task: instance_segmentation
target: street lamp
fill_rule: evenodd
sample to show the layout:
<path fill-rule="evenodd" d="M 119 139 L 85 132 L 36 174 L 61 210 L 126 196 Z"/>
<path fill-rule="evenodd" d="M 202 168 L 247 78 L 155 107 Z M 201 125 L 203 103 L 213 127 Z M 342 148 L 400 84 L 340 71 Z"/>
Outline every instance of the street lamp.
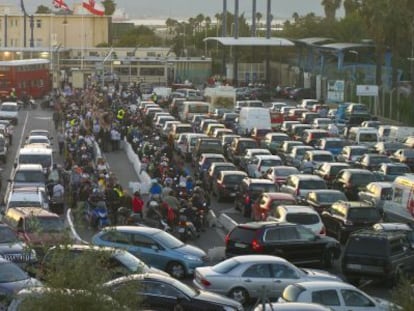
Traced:
<path fill-rule="evenodd" d="M 104 59 L 102 63 L 102 89 L 105 85 L 105 80 L 104 82 L 105 76 L 105 63 L 111 56 L 114 51 L 114 50 L 111 46 L 111 48 L 108 54 Z"/>

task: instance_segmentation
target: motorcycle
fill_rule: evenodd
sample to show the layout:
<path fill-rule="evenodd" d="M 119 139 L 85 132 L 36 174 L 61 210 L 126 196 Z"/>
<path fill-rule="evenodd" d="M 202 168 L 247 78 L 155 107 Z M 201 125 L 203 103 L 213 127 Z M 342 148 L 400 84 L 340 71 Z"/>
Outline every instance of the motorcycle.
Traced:
<path fill-rule="evenodd" d="M 94 228 L 95 228 L 99 230 L 105 227 L 110 225 L 109 219 L 108 216 L 108 210 L 104 201 L 100 201 L 95 204 L 91 204 L 88 200 L 85 204 L 86 209 L 85 213 L 85 217 L 88 224 Z"/>
<path fill-rule="evenodd" d="M 185 209 L 181 209 L 180 212 L 178 224 L 176 228 L 179 238 L 181 241 L 185 242 L 189 240 L 194 240 L 199 237 L 199 234 L 198 234 L 195 226 L 192 221 L 189 220 L 186 215 L 183 214 L 183 213 Z"/>

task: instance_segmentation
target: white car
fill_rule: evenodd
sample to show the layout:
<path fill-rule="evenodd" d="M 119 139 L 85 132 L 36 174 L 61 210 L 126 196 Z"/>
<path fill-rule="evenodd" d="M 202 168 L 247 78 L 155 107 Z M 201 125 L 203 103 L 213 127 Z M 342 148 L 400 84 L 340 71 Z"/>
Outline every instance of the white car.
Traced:
<path fill-rule="evenodd" d="M 281 159 L 279 156 L 275 155 L 255 155 L 250 161 L 247 165 L 247 172 L 249 176 L 249 177 L 256 178 L 260 178 L 267 172 L 269 168 L 276 166 L 279 166 L 283 164 Z"/>
<path fill-rule="evenodd" d="M 19 108 L 17 103 L 15 102 L 3 102 L 0 106 L 0 119 L 2 119 L 11 120 L 12 124 L 17 125 L 18 123 L 18 114 Z"/>
<path fill-rule="evenodd" d="M 333 123 L 333 120 L 330 118 L 316 118 L 313 120 L 312 127 L 312 128 L 317 129 L 328 129 L 329 125 Z"/>
<path fill-rule="evenodd" d="M 51 148 L 52 144 L 48 137 L 47 136 L 39 135 L 34 135 L 28 137 L 25 142 L 25 146 L 26 146 L 30 145 L 31 147 L 50 148 Z"/>
<path fill-rule="evenodd" d="M 329 307 L 336 311 L 347 311 L 351 310 L 366 311 L 397 310 L 401 308 L 386 300 L 379 298 L 370 296 L 352 285 L 345 283 L 333 281 L 314 281 L 310 282 L 304 282 L 288 285 L 284 290 L 281 297 L 279 298 L 279 302 L 302 302 L 319 303 Z"/>
<path fill-rule="evenodd" d="M 281 222 L 287 222 L 300 224 L 307 228 L 311 230 L 316 234 L 322 235 L 326 235 L 325 227 L 319 215 L 313 208 L 309 206 L 297 205 L 280 205 L 275 208 L 272 216 L 268 216 L 266 220 Z"/>

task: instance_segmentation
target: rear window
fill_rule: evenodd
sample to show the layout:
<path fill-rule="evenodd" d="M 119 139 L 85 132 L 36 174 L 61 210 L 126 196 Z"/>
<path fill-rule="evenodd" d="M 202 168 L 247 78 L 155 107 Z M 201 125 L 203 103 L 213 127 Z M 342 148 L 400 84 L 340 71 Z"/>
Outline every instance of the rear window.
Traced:
<path fill-rule="evenodd" d="M 410 171 L 408 167 L 402 166 L 400 167 L 389 167 L 388 172 L 388 174 L 395 175 L 409 173 Z"/>
<path fill-rule="evenodd" d="M 224 177 L 224 182 L 227 183 L 237 183 L 237 184 L 241 182 L 244 178 L 246 176 L 242 175 L 228 175 Z"/>
<path fill-rule="evenodd" d="M 250 186 L 250 191 L 255 192 L 276 192 L 277 190 L 275 185 L 273 184 L 254 184 Z"/>
<path fill-rule="evenodd" d="M 283 169 L 279 169 L 275 170 L 275 174 L 278 176 L 287 176 L 298 173 L 298 170 L 294 168 L 281 168 Z"/>
<path fill-rule="evenodd" d="M 355 149 L 351 149 L 351 155 L 354 156 L 359 156 L 364 154 L 367 153 L 367 149 L 363 148 L 357 148 Z"/>
<path fill-rule="evenodd" d="M 323 138 L 327 136 L 327 133 L 321 132 L 313 132 L 311 135 L 312 139 L 318 139 Z"/>
<path fill-rule="evenodd" d="M 237 260 L 233 259 L 228 259 L 230 260 L 226 260 L 212 267 L 212 270 L 218 273 L 224 274 L 229 272 L 239 265 L 239 263 Z"/>
<path fill-rule="evenodd" d="M 316 189 L 326 189 L 327 187 L 325 182 L 321 180 L 303 180 L 305 181 L 300 181 L 299 185 L 299 189 L 305 189 L 309 190 Z"/>
<path fill-rule="evenodd" d="M 348 214 L 348 219 L 351 220 L 355 221 L 364 220 L 374 221 L 380 218 L 379 211 L 375 208 L 350 208 Z"/>
<path fill-rule="evenodd" d="M 351 236 L 347 243 L 347 248 L 346 253 L 354 255 L 373 256 L 381 257 L 385 257 L 387 248 L 386 247 L 384 239 L 379 239 L 364 237 L 355 236 Z"/>
<path fill-rule="evenodd" d="M 314 214 L 306 213 L 290 213 L 286 215 L 286 221 L 288 222 L 305 225 L 311 225 L 316 224 L 320 222 L 318 216 Z"/>
<path fill-rule="evenodd" d="M 359 141 L 370 142 L 377 142 L 378 140 L 378 135 L 375 133 L 360 133 L 359 137 Z"/>
<path fill-rule="evenodd" d="M 282 164 L 281 160 L 275 159 L 271 159 L 273 160 L 263 160 L 261 164 L 261 165 L 266 167 L 277 166 Z"/>
<path fill-rule="evenodd" d="M 230 239 L 233 241 L 242 242 L 248 244 L 255 238 L 255 233 L 257 232 L 253 229 L 250 229 L 241 227 L 237 227 L 231 232 L 230 237 Z"/>
<path fill-rule="evenodd" d="M 313 160 L 319 162 L 329 162 L 333 160 L 333 157 L 331 155 L 327 154 L 322 154 L 320 155 L 314 155 Z"/>
<path fill-rule="evenodd" d="M 356 186 L 361 185 L 367 185 L 368 183 L 376 181 L 375 178 L 376 177 L 372 174 L 353 174 L 350 180 L 352 185 Z"/>
<path fill-rule="evenodd" d="M 339 148 L 343 147 L 343 142 L 341 141 L 327 141 L 325 146 L 327 147 L 325 148 Z"/>

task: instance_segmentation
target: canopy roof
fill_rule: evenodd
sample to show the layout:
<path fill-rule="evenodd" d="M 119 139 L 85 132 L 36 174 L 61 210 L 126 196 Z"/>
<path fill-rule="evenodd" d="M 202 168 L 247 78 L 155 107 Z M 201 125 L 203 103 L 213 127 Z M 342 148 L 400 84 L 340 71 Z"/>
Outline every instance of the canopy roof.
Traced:
<path fill-rule="evenodd" d="M 258 37 L 240 37 L 236 38 L 232 37 L 207 37 L 202 41 L 216 41 L 224 46 L 294 46 L 294 42 L 290 40 L 283 38 L 274 37 L 270 38 Z"/>

